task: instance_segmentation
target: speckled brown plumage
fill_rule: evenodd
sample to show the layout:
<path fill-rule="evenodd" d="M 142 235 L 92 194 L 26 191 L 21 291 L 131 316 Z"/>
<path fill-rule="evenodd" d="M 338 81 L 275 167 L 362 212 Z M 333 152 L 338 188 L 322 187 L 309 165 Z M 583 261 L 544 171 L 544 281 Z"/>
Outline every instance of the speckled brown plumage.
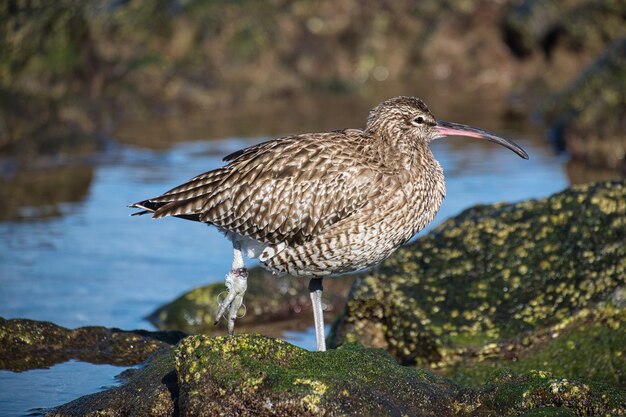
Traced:
<path fill-rule="evenodd" d="M 283 243 L 285 247 L 263 262 L 270 270 L 298 275 L 326 275 L 364 268 L 379 262 L 431 221 L 442 202 L 445 192 L 443 173 L 426 143 L 422 144 L 410 137 L 397 137 L 392 127 L 377 119 L 374 111 L 366 129 L 349 129 L 332 132 L 289 136 L 263 143 L 232 154 L 224 159 L 228 165 L 200 175 L 160 196 L 137 204 L 155 211 L 153 217 L 186 216 L 214 225 L 225 231 L 248 237 L 272 247 Z M 405 98 L 393 104 L 401 111 L 418 110 L 434 120 L 424 104 L 416 99 Z"/>
<path fill-rule="evenodd" d="M 153 213 L 154 218 L 174 216 L 195 220 L 216 226 L 235 243 L 236 259 L 239 247 L 274 272 L 318 277 L 366 268 L 379 262 L 432 221 L 445 196 L 445 183 L 442 169 L 430 150 L 430 141 L 443 136 L 457 134 L 485 139 L 499 143 L 527 158 L 525 152 L 516 145 L 487 132 L 466 126 L 436 120 L 422 100 L 412 97 L 396 97 L 380 104 L 371 111 L 365 129 L 350 129 L 282 137 L 241 150 L 223 158 L 227 165 L 200 175 L 160 196 L 131 205 Z"/>

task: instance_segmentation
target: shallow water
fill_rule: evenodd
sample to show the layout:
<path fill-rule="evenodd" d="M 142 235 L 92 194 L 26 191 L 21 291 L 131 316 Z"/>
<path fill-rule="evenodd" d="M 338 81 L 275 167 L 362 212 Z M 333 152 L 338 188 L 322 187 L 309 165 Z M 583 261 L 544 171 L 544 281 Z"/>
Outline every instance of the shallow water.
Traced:
<path fill-rule="evenodd" d="M 115 376 L 121 373 L 125 368 L 117 366 L 89 364 L 72 360 L 67 362 L 55 365 L 48 369 L 36 369 L 21 373 L 0 370 L 0 415 L 5 416 L 30 415 L 39 415 L 47 408 L 53 405 L 59 405 L 73 400 L 81 396 L 105 389 L 118 384 Z"/>
<path fill-rule="evenodd" d="M 114 146 L 101 154 L 93 163 L 84 167 L 89 179 L 77 198 L 62 198 L 52 206 L 22 207 L 17 210 L 21 219 L 0 221 L 0 316 L 7 318 L 27 318 L 51 321 L 66 327 L 100 325 L 128 329 L 152 327 L 143 319 L 157 307 L 193 287 L 222 280 L 230 265 L 231 248 L 228 242 L 212 228 L 177 219 L 165 219 L 155 222 L 146 217 L 131 217 L 127 204 L 156 195 L 200 173 L 220 166 L 223 155 L 268 138 L 257 137 L 250 139 L 235 138 L 185 143 L 161 150 L 146 150 L 127 145 Z M 528 151 L 531 160 L 525 161 L 503 148 L 470 140 L 452 139 L 436 142 L 432 149 L 444 168 L 447 180 L 447 197 L 431 228 L 445 219 L 475 204 L 545 197 L 566 187 L 568 183 L 562 156 L 555 155 L 544 141 L 533 132 L 521 132 L 502 126 L 499 131 L 516 141 Z M 116 383 L 113 377 L 121 368 L 71 362 L 44 369 L 15 374 L 0 370 L 0 415 L 23 414 L 36 407 L 50 407 Z M 311 330 L 300 333 L 287 333 L 285 339 L 306 348 L 315 347 Z"/>

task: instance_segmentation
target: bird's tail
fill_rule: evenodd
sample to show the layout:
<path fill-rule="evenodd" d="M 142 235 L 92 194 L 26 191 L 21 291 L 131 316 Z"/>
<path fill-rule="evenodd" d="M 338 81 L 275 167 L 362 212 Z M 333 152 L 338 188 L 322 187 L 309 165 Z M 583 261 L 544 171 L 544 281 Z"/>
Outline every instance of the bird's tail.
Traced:
<path fill-rule="evenodd" d="M 168 202 L 156 202 L 149 200 L 145 200 L 140 202 L 134 203 L 127 207 L 132 208 L 141 209 L 141 211 L 137 212 L 131 214 L 131 216 L 140 216 L 146 214 L 151 214 L 155 213 L 158 209 L 168 204 Z M 196 221 L 200 221 L 200 215 L 195 213 L 189 214 L 169 214 L 169 213 L 165 215 L 172 215 L 172 216 L 188 220 Z M 158 215 L 154 218 L 164 217 Z"/>
<path fill-rule="evenodd" d="M 140 216 L 146 214 L 154 213 L 159 207 L 163 205 L 162 203 L 155 203 L 148 200 L 143 201 L 139 202 L 128 205 L 129 208 L 135 208 L 140 209 L 143 211 L 136 212 L 131 214 L 131 216 Z"/>

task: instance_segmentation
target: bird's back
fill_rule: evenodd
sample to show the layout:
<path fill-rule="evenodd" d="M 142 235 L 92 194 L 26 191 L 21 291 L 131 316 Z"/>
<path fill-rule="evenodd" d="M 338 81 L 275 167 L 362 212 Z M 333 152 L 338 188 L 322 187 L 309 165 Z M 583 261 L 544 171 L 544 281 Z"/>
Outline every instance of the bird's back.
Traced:
<path fill-rule="evenodd" d="M 160 196 L 135 204 L 155 212 L 154 217 L 176 216 L 190 218 L 215 225 L 224 230 L 246 236 L 264 243 L 273 244 L 282 242 L 297 243 L 308 240 L 330 225 L 352 214 L 369 201 L 376 175 L 376 169 L 357 156 L 362 156 L 368 146 L 366 137 L 361 130 L 346 130 L 335 132 L 284 137 L 244 149 L 226 157 L 228 165 L 202 174 Z"/>

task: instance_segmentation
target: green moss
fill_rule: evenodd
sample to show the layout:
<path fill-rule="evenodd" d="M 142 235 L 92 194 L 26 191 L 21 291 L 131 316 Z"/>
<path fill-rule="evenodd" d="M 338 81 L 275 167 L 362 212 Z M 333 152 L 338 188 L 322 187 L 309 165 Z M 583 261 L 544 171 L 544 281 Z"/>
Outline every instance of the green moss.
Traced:
<path fill-rule="evenodd" d="M 486 385 L 473 389 L 462 389 L 450 381 L 418 369 L 400 366 L 384 351 L 351 344 L 326 352 L 310 352 L 282 341 L 257 335 L 240 335 L 229 337 L 199 336 L 186 337 L 175 349 L 157 354 L 142 368 L 127 375 L 122 386 L 81 398 L 54 410 L 53 414 L 59 416 L 104 414 L 113 416 L 132 415 L 253 415 L 258 417 L 282 415 L 315 416 L 323 415 L 360 416 L 436 415 L 442 417 L 497 416 L 541 416 L 626 415 L 625 394 L 601 385 L 561 379 L 544 372 L 533 372 L 517 375 L 509 371 L 501 371 Z"/>
<path fill-rule="evenodd" d="M 487 407 L 499 407 L 515 414 L 537 409 L 549 413 L 557 413 L 556 407 L 566 410 L 573 415 L 601 415 L 614 416 L 626 414 L 624 407 L 624 392 L 601 384 L 583 382 L 555 377 L 547 372 L 540 371 L 527 373 L 522 375 L 509 374 L 508 379 L 500 378 L 493 382 L 494 390 L 483 399 L 483 405 Z"/>
<path fill-rule="evenodd" d="M 526 412 L 522 414 L 515 414 L 516 416 L 521 417 L 575 417 L 576 415 L 575 413 L 566 408 L 556 407 L 543 407 L 537 409 Z"/>
<path fill-rule="evenodd" d="M 384 351 L 349 344 L 339 349 L 322 353 L 306 351 L 282 341 L 255 335 L 242 335 L 213 338 L 201 335 L 184 339 L 176 349 L 176 368 L 181 389 L 185 391 L 184 403 L 192 409 L 205 401 L 208 396 L 219 395 L 218 401 L 223 401 L 233 395 L 244 402 L 251 396 L 264 396 L 277 407 L 281 404 L 295 404 L 294 410 L 315 414 L 351 404 L 358 409 L 375 410 L 379 405 L 371 402 L 372 397 L 384 398 L 388 401 L 415 404 L 426 401 L 428 396 L 423 393 L 401 392 L 400 386 L 440 387 L 442 395 L 450 396 L 457 389 L 442 379 L 416 369 L 401 367 Z"/>
<path fill-rule="evenodd" d="M 222 384 L 229 385 L 240 380 L 246 381 L 257 380 L 260 374 L 271 380 L 275 389 L 279 391 L 308 391 L 312 386 L 319 385 L 316 389 L 325 391 L 339 381 L 348 382 L 356 386 L 366 386 L 373 381 L 378 384 L 384 379 L 390 382 L 396 379 L 416 378 L 426 381 L 435 381 L 439 379 L 420 370 L 398 367 L 393 359 L 383 350 L 365 349 L 359 344 L 347 344 L 338 349 L 323 353 L 311 352 L 296 347 L 281 340 L 265 338 L 258 335 L 243 334 L 236 337 L 211 337 L 202 335 L 185 339 L 177 348 L 177 365 L 179 372 L 184 363 L 185 371 L 180 374 L 192 378 L 207 371 Z M 210 372 L 212 366 L 219 363 L 223 365 L 226 359 L 236 361 L 232 369 L 221 368 L 219 373 Z M 236 391 L 239 386 L 228 386 Z M 323 389 L 317 382 L 328 387 Z"/>
<path fill-rule="evenodd" d="M 451 376 L 458 372 L 460 380 L 478 382 L 490 369 L 520 359 L 519 370 L 526 370 L 535 367 L 550 369 L 561 375 L 597 378 L 606 382 L 624 384 L 624 364 L 621 356 L 615 357 L 619 346 L 626 344 L 624 332 L 604 324 L 607 315 L 598 306 L 609 301 L 626 286 L 626 190 L 623 181 L 574 187 L 544 200 L 474 207 L 447 221 L 428 235 L 401 249 L 378 268 L 377 272 L 365 275 L 355 285 L 341 321 L 334 324 L 332 345 L 339 345 L 344 341 L 355 341 L 389 350 L 401 363 L 427 366 Z M 542 330 L 569 326 L 569 338 L 556 337 L 538 346 L 537 338 L 545 341 Z M 568 365 L 577 355 L 595 354 L 595 367 L 587 367 L 593 359 L 585 358 L 576 365 Z M 588 337 L 599 337 L 611 347 L 603 349 L 583 341 Z M 596 319 L 581 318 L 576 328 L 570 321 L 585 309 Z M 612 317 L 623 328 L 623 305 L 618 305 Z M 574 343 L 581 348 L 559 353 L 567 344 Z"/>
<path fill-rule="evenodd" d="M 460 363 L 443 372 L 461 384 L 477 386 L 482 384 L 495 369 L 503 366 L 516 372 L 521 373 L 539 369 L 557 374 L 566 378 L 584 378 L 590 380 L 604 381 L 617 386 L 626 386 L 626 324 L 626 310 L 604 307 L 592 313 L 577 317 L 564 328 L 550 328 L 534 335 L 532 343 L 527 339 L 529 345 L 521 349 L 513 344 L 501 345 L 491 358 L 482 358 L 481 362 Z M 505 360 L 507 355 L 515 360 Z"/>
<path fill-rule="evenodd" d="M 450 381 L 418 369 L 400 366 L 383 350 L 365 348 L 358 344 L 347 344 L 338 349 L 325 352 L 309 352 L 282 341 L 255 335 L 239 335 L 232 337 L 193 336 L 183 340 L 175 350 L 177 375 L 181 394 L 180 405 L 188 411 L 201 410 L 208 415 L 215 410 L 266 415 L 272 415 L 266 407 L 271 403 L 273 413 L 316 415 L 391 415 L 399 410 L 410 415 L 416 412 L 426 415 L 433 411 L 442 416 L 499 415 L 517 415 L 535 409 L 538 415 L 588 415 L 589 410 L 598 415 L 624 415 L 626 411 L 621 403 L 625 400 L 623 394 L 599 384 L 592 384 L 557 378 L 546 372 L 530 372 L 520 375 L 502 371 L 485 386 L 475 389 L 462 389 Z"/>

